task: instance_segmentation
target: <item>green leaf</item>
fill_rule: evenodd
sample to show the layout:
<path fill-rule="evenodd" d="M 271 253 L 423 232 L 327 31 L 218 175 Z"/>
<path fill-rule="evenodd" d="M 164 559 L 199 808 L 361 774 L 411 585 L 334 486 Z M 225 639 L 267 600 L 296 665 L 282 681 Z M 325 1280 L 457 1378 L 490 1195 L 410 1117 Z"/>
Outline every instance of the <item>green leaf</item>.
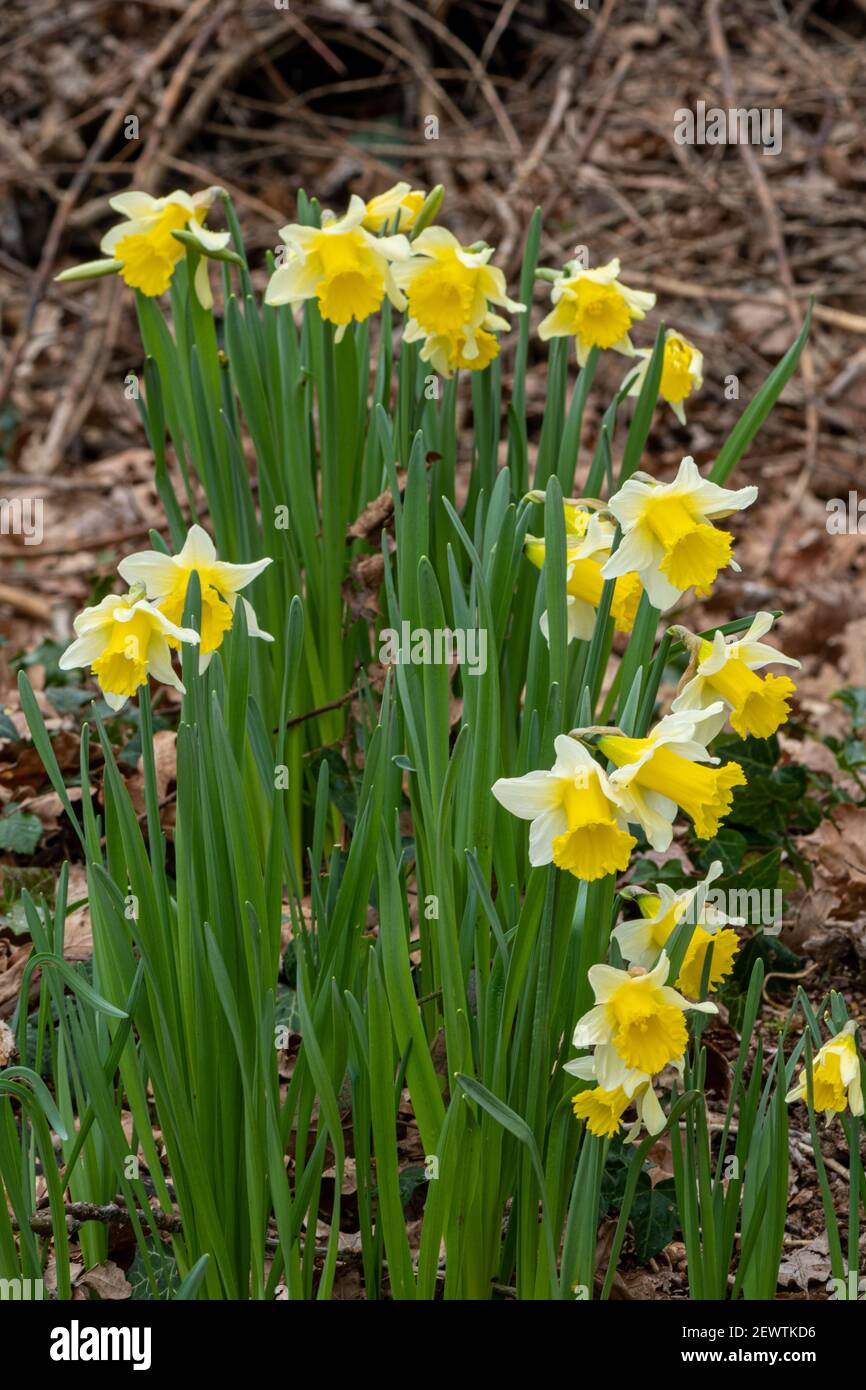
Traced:
<path fill-rule="evenodd" d="M 708 476 L 711 481 L 724 485 L 772 409 L 795 370 L 808 337 L 811 321 L 813 305 L 811 299 L 803 326 L 798 338 L 766 380 L 746 409 L 722 448 Z"/>
<path fill-rule="evenodd" d="M 631 1215 L 637 1260 L 644 1265 L 671 1242 L 679 1226 L 678 1208 L 674 1180 L 669 1179 L 652 1186 L 644 1173 L 641 1178 L 646 1178 L 646 1187 L 641 1181 L 632 1206 Z"/>
<path fill-rule="evenodd" d="M 23 855 L 30 855 L 35 851 L 42 834 L 42 823 L 37 817 L 16 810 L 11 813 L 0 817 L 0 850 Z"/>

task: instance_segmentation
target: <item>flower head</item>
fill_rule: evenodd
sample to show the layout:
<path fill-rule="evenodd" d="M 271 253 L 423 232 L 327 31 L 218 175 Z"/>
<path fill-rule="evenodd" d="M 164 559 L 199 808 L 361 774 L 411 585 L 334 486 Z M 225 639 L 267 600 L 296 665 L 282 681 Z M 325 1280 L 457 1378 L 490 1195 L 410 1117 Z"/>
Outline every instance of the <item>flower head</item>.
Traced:
<path fill-rule="evenodd" d="M 630 289 L 619 281 L 620 261 L 616 258 L 595 270 L 569 266 L 553 283 L 551 294 L 553 309 L 539 324 L 538 333 L 542 340 L 565 336 L 575 336 L 579 365 L 584 366 L 591 348 L 612 349 L 630 357 L 636 354 L 629 335 L 633 323 L 642 320 L 655 304 L 655 294 Z"/>
<path fill-rule="evenodd" d="M 694 927 L 675 986 L 689 996 L 696 997 L 700 992 L 708 949 L 713 945 L 708 988 L 711 993 L 730 973 L 741 941 L 727 924 L 742 921 L 728 917 L 709 900 L 710 885 L 723 873 L 722 862 L 714 860 L 706 877 L 691 888 L 676 892 L 663 882 L 657 886 L 657 892 L 644 894 L 636 899 L 641 915 L 638 919 L 618 924 L 611 933 L 627 963 L 649 969 L 655 963 L 661 951 L 666 950 L 677 926 L 685 919 Z"/>
<path fill-rule="evenodd" d="M 193 571 L 198 574 L 201 592 L 201 647 L 200 670 L 205 671 L 213 653 L 221 645 L 225 632 L 231 628 L 239 591 L 253 581 L 271 562 L 270 557 L 247 564 L 233 564 L 219 560 L 212 540 L 200 526 L 193 524 L 178 555 L 167 555 L 155 550 L 138 552 L 124 559 L 117 568 L 128 583 L 138 582 L 144 586 L 148 599 L 156 602 L 161 612 L 174 623 L 183 617 L 188 584 Z M 271 641 L 273 637 L 259 628 L 254 608 L 242 598 L 249 635 Z"/>
<path fill-rule="evenodd" d="M 732 558 L 733 536 L 713 526 L 712 521 L 753 504 L 758 492 L 754 485 L 733 491 L 702 478 L 691 456 L 683 459 L 674 482 L 661 484 L 642 472 L 635 473 L 611 499 L 608 507 L 623 529 L 620 546 L 602 568 L 605 579 L 637 571 L 653 605 L 663 611 L 671 607 L 692 585 L 706 594 L 721 569 L 739 567 Z"/>
<path fill-rule="evenodd" d="M 108 260 L 70 269 L 55 278 L 61 281 L 116 271 L 126 284 L 149 297 L 159 296 L 168 289 L 176 266 L 186 255 L 185 244 L 174 236 L 174 232 L 189 232 L 203 251 L 195 275 L 195 291 L 204 307 L 210 308 L 213 302 L 207 276 L 207 254 L 224 250 L 230 240 L 230 233 L 215 233 L 203 226 L 208 213 L 220 189 L 213 187 L 193 195 L 177 190 L 160 199 L 144 192 L 132 191 L 110 198 L 110 206 L 124 218 L 103 236 L 100 248 Z"/>
<path fill-rule="evenodd" d="M 582 1091 L 573 1097 L 572 1108 L 577 1118 L 586 1120 L 589 1131 L 599 1137 L 611 1137 L 621 1130 L 623 1113 L 634 1103 L 638 1116 L 624 1137 L 626 1142 L 634 1141 L 643 1126 L 649 1134 L 657 1134 L 664 1128 L 665 1117 L 651 1083 L 651 1076 L 641 1071 L 624 1068 L 611 1045 L 600 1045 L 589 1055 L 565 1063 L 563 1070 L 583 1080 L 594 1080 L 599 1083 L 592 1089 Z"/>
<path fill-rule="evenodd" d="M 703 355 L 698 348 L 682 335 L 672 330 L 666 331 L 659 395 L 670 405 L 681 424 L 686 425 L 684 402 L 694 391 L 700 390 L 703 383 Z M 642 360 L 630 375 L 631 385 L 627 395 L 632 396 L 640 394 L 652 354 L 652 349 L 637 349 L 636 356 Z"/>
<path fill-rule="evenodd" d="M 398 182 L 390 188 L 368 200 L 365 206 L 366 213 L 362 224 L 365 229 L 376 235 L 383 232 L 392 231 L 407 232 L 411 230 L 425 202 L 426 194 L 420 190 L 413 190 L 408 182 Z"/>
<path fill-rule="evenodd" d="M 503 271 L 488 264 L 494 250 L 488 246 L 476 251 L 462 246 L 452 233 L 441 227 L 428 227 L 413 242 L 411 257 L 394 267 L 394 279 L 406 296 L 409 317 L 404 334 L 406 342 L 425 341 L 421 359 L 434 361 L 438 371 L 444 364 L 449 375 L 456 366 L 485 367 L 499 350 L 492 332 L 508 330 L 508 321 L 492 313 L 491 306 L 505 307 L 512 312 L 523 312 L 526 307 L 508 298 Z"/>
<path fill-rule="evenodd" d="M 578 1022 L 572 1040 L 576 1048 L 597 1047 L 596 1064 L 599 1083 L 608 1091 L 621 1084 L 626 1090 L 633 1072 L 655 1075 L 668 1065 L 681 1063 L 687 1043 L 686 1011 L 718 1012 L 712 1003 L 693 1003 L 666 984 L 670 962 L 663 951 L 655 967 L 649 973 L 636 966 L 626 972 L 606 964 L 596 964 L 589 969 L 589 980 L 594 992 L 595 1004 Z M 603 1067 L 599 1065 L 600 1045 L 612 1049 L 603 1054 Z"/>
<path fill-rule="evenodd" d="M 614 535 L 613 525 L 598 514 L 565 502 L 564 506 L 566 530 L 566 600 L 569 642 L 574 639 L 589 640 L 593 632 L 603 587 L 602 566 L 610 554 Z M 616 629 L 624 633 L 631 632 L 643 589 L 637 574 L 626 574 L 616 580 L 611 609 Z M 542 569 L 545 559 L 545 540 L 527 535 L 525 546 L 526 557 L 537 567 Z M 548 638 L 548 621 L 546 611 L 540 619 L 543 634 Z"/>
<path fill-rule="evenodd" d="M 853 1116 L 863 1116 L 864 1110 L 861 1076 L 861 1064 L 856 1042 L 856 1025 L 849 1021 L 832 1039 L 821 1047 L 812 1060 L 813 1101 L 815 1110 L 824 1112 L 828 1124 L 835 1113 L 842 1113 L 848 1106 Z M 806 1071 L 803 1067 L 796 1084 L 786 1095 L 787 1102 L 806 1101 L 808 1093 Z"/>
<path fill-rule="evenodd" d="M 586 881 L 626 869 L 635 840 L 624 828 L 622 811 L 612 795 L 608 778 L 583 745 L 564 734 L 555 739 L 556 762 L 551 770 L 531 772 L 521 777 L 499 779 L 492 788 L 494 796 L 512 814 L 531 821 L 529 836 L 529 859 L 532 866 L 552 863 Z"/>
<path fill-rule="evenodd" d="M 740 764 L 732 761 L 720 766 L 705 766 L 720 762 L 707 753 L 707 745 L 719 731 L 725 720 L 724 706 L 718 702 L 701 711 L 685 711 L 665 716 L 645 738 L 632 738 L 617 734 L 605 735 L 599 740 L 599 750 L 617 765 L 609 780 L 614 794 L 626 810 L 628 819 L 641 825 L 654 850 L 666 850 L 672 838 L 672 825 L 678 805 L 693 820 L 698 838 L 711 839 L 731 807 L 733 787 L 747 783 Z"/>
<path fill-rule="evenodd" d="M 690 677 L 672 703 L 673 711 L 701 709 L 720 699 L 730 712 L 731 727 L 742 737 L 770 738 L 789 717 L 789 702 L 797 688 L 788 677 L 756 676 L 755 671 L 772 662 L 799 668 L 800 663 L 760 641 L 773 626 L 772 614 L 759 612 L 743 637 L 727 641 L 722 633 L 717 630 L 712 642 L 697 638 L 691 639 L 692 662 L 687 673 Z"/>
<path fill-rule="evenodd" d="M 397 309 L 403 309 L 405 302 L 392 277 L 392 263 L 410 256 L 409 243 L 403 234 L 375 237 L 364 225 L 369 212 L 361 197 L 352 195 L 347 213 L 340 219 L 324 213 L 321 227 L 292 224 L 281 229 L 280 235 L 290 252 L 288 262 L 274 271 L 266 291 L 265 302 L 270 305 L 297 304 L 315 297 L 323 318 L 336 325 L 338 341 L 352 320 L 363 321 L 380 308 L 386 294 Z"/>
<path fill-rule="evenodd" d="M 166 615 L 146 601 L 142 585 L 134 585 L 126 595 L 108 595 L 97 605 L 83 610 L 74 620 L 75 639 L 60 657 L 59 666 L 64 670 L 90 665 L 110 708 L 118 711 L 140 686 L 147 684 L 149 676 L 184 693 L 184 687 L 172 667 L 170 647 L 185 642 L 197 645 L 200 636 L 194 631 L 177 626 Z"/>

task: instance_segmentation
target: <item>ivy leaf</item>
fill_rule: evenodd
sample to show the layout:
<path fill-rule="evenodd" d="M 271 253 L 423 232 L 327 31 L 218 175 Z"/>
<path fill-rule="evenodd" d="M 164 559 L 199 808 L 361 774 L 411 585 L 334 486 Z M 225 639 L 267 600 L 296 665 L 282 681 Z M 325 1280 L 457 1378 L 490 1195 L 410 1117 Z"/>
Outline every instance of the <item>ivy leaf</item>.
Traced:
<path fill-rule="evenodd" d="M 746 838 L 740 831 L 724 825 L 712 839 L 702 844 L 697 854 L 697 862 L 706 873 L 714 861 L 721 861 L 723 868 L 723 872 L 727 875 L 735 874 L 739 869 L 748 846 Z"/>
<path fill-rule="evenodd" d="M 631 1212 L 631 1219 L 634 1235 L 636 1257 L 641 1264 L 645 1264 L 673 1240 L 679 1225 L 678 1210 L 674 1179 L 666 1179 L 636 1194 Z"/>
<path fill-rule="evenodd" d="M 35 816 L 15 810 L 8 814 L 0 817 L 0 850 L 22 855 L 31 855 L 35 850 L 41 837 L 43 828 L 41 821 Z"/>

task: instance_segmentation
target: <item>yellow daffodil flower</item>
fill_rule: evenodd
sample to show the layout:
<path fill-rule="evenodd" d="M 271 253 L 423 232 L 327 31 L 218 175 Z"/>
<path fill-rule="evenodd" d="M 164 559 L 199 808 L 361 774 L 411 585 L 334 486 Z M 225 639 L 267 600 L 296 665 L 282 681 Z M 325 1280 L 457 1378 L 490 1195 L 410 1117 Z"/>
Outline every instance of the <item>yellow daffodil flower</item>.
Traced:
<path fill-rule="evenodd" d="M 796 692 L 796 686 L 788 677 L 756 676 L 755 671 L 772 662 L 799 668 L 800 663 L 760 641 L 770 630 L 774 621 L 771 613 L 759 612 L 743 637 L 727 641 L 722 633 L 717 631 L 712 642 L 689 635 L 685 640 L 692 649 L 692 661 L 686 675 L 690 676 L 672 703 L 673 712 L 700 709 L 719 699 L 729 708 L 731 727 L 743 738 L 750 736 L 769 739 L 789 717 L 789 701 Z"/>
<path fill-rule="evenodd" d="M 566 537 L 566 599 L 568 630 L 568 639 L 590 640 L 593 632 L 603 587 L 602 565 L 610 555 L 615 527 L 597 513 L 565 503 Z M 616 630 L 628 634 L 632 629 L 643 589 L 637 574 L 626 574 L 617 579 L 614 590 L 611 612 Z M 524 554 L 536 568 L 543 568 L 545 556 L 545 540 L 527 535 Z M 540 624 L 545 637 L 549 639 L 547 612 L 541 616 Z"/>
<path fill-rule="evenodd" d="M 709 1002 L 693 1003 L 666 984 L 671 962 L 663 951 L 657 964 L 649 973 L 636 966 L 625 972 L 606 964 L 595 964 L 588 972 L 596 1003 L 578 1022 L 572 1040 L 576 1048 L 609 1047 L 613 1050 L 605 1056 L 605 1070 L 599 1069 L 599 1081 L 607 1091 L 621 1085 L 626 1090 L 628 1073 L 635 1070 L 652 1077 L 670 1064 L 681 1065 L 687 1043 L 686 1010 L 716 1013 L 716 1006 Z"/>
<path fill-rule="evenodd" d="M 696 835 L 702 839 L 712 838 L 731 806 L 733 787 L 747 783 L 741 767 L 735 762 L 709 767 L 703 764 L 720 762 L 708 754 L 706 746 L 725 723 L 725 710 L 720 701 L 701 711 L 685 711 L 665 716 L 645 738 L 632 738 L 617 734 L 601 736 L 598 746 L 601 753 L 617 765 L 609 780 L 614 794 L 626 811 L 629 820 L 640 824 L 653 848 L 660 851 L 668 848 L 673 834 L 672 824 L 678 805 L 694 822 Z"/>
<path fill-rule="evenodd" d="M 492 788 L 493 795 L 512 814 L 531 822 L 529 837 L 529 859 L 532 866 L 552 863 L 587 882 L 626 868 L 635 839 L 625 830 L 622 811 L 611 793 L 608 777 L 582 744 L 565 734 L 555 739 L 556 762 L 551 770 L 531 772 L 521 777 L 499 779 Z"/>
<path fill-rule="evenodd" d="M 454 334 L 425 334 L 418 324 L 407 325 L 404 334 L 404 342 L 423 341 L 419 356 L 421 361 L 428 362 L 443 379 L 450 379 L 458 369 L 484 371 L 499 354 L 500 346 L 494 332 L 508 331 L 510 324 L 500 316 L 487 314 L 481 325 L 471 333 L 461 332 Z"/>
<path fill-rule="evenodd" d="M 632 358 L 636 354 L 629 335 L 633 323 L 641 321 L 654 306 L 656 298 L 655 294 L 630 289 L 619 281 L 620 261 L 616 258 L 595 270 L 569 266 L 554 280 L 551 292 L 553 309 L 539 324 L 538 333 L 543 342 L 554 337 L 575 336 L 579 366 L 584 366 L 591 348 L 612 349 Z"/>
<path fill-rule="evenodd" d="M 168 289 L 176 266 L 186 255 L 185 246 L 172 233 L 183 231 L 191 233 L 201 248 L 202 257 L 197 266 L 194 285 L 197 295 L 204 308 L 210 308 L 213 302 L 208 279 L 207 254 L 227 248 L 231 234 L 214 232 L 203 226 L 209 210 L 221 190 L 216 186 L 193 195 L 177 190 L 160 199 L 144 192 L 132 191 L 110 198 L 110 206 L 125 219 L 112 227 L 102 239 L 100 250 L 109 260 L 72 268 L 56 276 L 57 281 L 76 280 L 108 272 L 99 267 L 112 267 L 128 285 L 149 297 L 157 297 Z"/>
<path fill-rule="evenodd" d="M 59 667 L 66 670 L 89 665 L 97 679 L 106 701 L 113 710 L 119 711 L 140 686 L 147 684 L 149 676 L 185 694 L 184 686 L 172 667 L 170 648 L 184 642 L 197 645 L 200 636 L 193 630 L 180 627 L 144 598 L 144 587 L 138 583 L 124 595 L 109 594 L 98 604 L 84 610 L 74 620 L 75 639 L 60 657 Z"/>
<path fill-rule="evenodd" d="M 849 1021 L 830 1041 L 823 1045 L 815 1055 L 812 1062 L 813 1101 L 815 1110 L 824 1112 L 828 1124 L 836 1114 L 849 1108 L 853 1116 L 863 1116 L 864 1110 L 861 1076 L 861 1064 L 856 1042 L 856 1025 Z M 802 1068 L 796 1085 L 786 1095 L 786 1102 L 807 1101 L 807 1081 L 805 1068 Z"/>
<path fill-rule="evenodd" d="M 666 333 L 659 394 L 671 407 L 680 423 L 686 425 L 686 419 L 683 402 L 694 392 L 700 390 L 703 384 L 703 355 L 698 348 L 681 334 L 668 329 Z M 635 396 L 640 393 L 652 354 L 652 349 L 637 349 L 636 356 L 642 359 L 639 366 L 629 375 L 630 385 L 628 396 Z"/>
<path fill-rule="evenodd" d="M 602 1045 L 596 1048 L 593 1054 L 564 1063 L 563 1070 L 583 1080 L 596 1080 L 599 1084 L 574 1096 L 572 1106 L 575 1116 L 586 1121 L 589 1131 L 599 1137 L 612 1137 L 621 1130 L 623 1113 L 633 1104 L 637 1109 L 637 1118 L 624 1137 L 624 1142 L 634 1142 L 643 1127 L 650 1134 L 657 1134 L 664 1128 L 665 1117 L 647 1074 L 638 1070 L 625 1069 L 611 1046 Z M 614 1078 L 616 1084 L 601 1085 L 599 1076 Z"/>
<path fill-rule="evenodd" d="M 452 233 L 441 227 L 428 227 L 412 242 L 412 256 L 394 267 L 394 279 L 406 295 L 409 317 L 404 335 L 407 343 L 423 339 L 445 340 L 453 345 L 454 352 L 470 363 L 481 353 L 491 353 L 491 344 L 483 338 L 494 326 L 503 330 L 510 327 L 505 319 L 490 320 L 490 305 L 504 307 L 513 312 L 523 312 L 526 307 L 508 298 L 503 271 L 488 264 L 494 250 L 489 247 L 476 251 L 463 247 Z"/>
<path fill-rule="evenodd" d="M 670 608 L 692 585 L 705 594 L 722 568 L 740 569 L 732 557 L 733 537 L 726 531 L 717 529 L 711 522 L 752 505 L 757 496 L 757 487 L 751 486 L 732 491 L 702 478 L 691 456 L 682 460 L 675 481 L 664 485 L 642 472 L 635 473 L 609 501 L 609 508 L 623 530 L 620 545 L 601 570 L 606 580 L 635 571 L 639 575 L 653 605 L 662 611 Z"/>
<path fill-rule="evenodd" d="M 117 568 L 127 583 L 137 582 L 143 585 L 148 596 L 173 623 L 183 617 L 189 580 L 194 570 L 198 574 L 201 592 L 201 620 L 202 630 L 200 671 L 206 670 L 213 653 L 222 643 L 225 632 L 231 628 L 239 591 L 252 582 L 272 561 L 268 558 L 246 564 L 234 564 L 219 560 L 212 540 L 200 526 L 193 524 L 178 555 L 167 555 L 155 550 L 138 552 L 124 559 Z M 246 599 L 242 599 L 249 636 L 271 641 L 273 637 L 260 629 L 254 609 Z"/>
<path fill-rule="evenodd" d="M 708 987 L 710 993 L 730 974 L 741 942 L 729 923 L 742 924 L 742 919 L 731 918 L 717 908 L 708 898 L 710 885 L 724 873 L 721 861 L 714 861 L 706 877 L 692 888 L 676 892 L 664 883 L 658 884 L 656 893 L 643 894 L 635 900 L 642 915 L 638 919 L 621 923 L 611 933 L 627 963 L 650 969 L 658 958 L 660 951 L 665 950 L 676 928 L 684 918 L 694 927 L 675 985 L 687 995 L 695 997 L 699 996 L 708 947 L 713 946 Z"/>
<path fill-rule="evenodd" d="M 422 190 L 413 190 L 408 182 L 398 182 L 389 189 L 367 201 L 365 205 L 366 214 L 362 224 L 364 228 L 375 235 L 387 231 L 407 232 L 411 230 L 424 204 L 427 195 Z"/>
<path fill-rule="evenodd" d="M 410 245 L 403 234 L 376 237 L 364 227 L 368 209 L 360 197 L 352 195 L 347 213 L 339 219 L 328 213 L 323 214 L 321 228 L 291 224 L 281 229 L 280 236 L 289 249 L 289 261 L 275 270 L 266 289 L 265 302 L 271 306 L 294 305 L 315 297 L 323 318 L 337 326 L 336 340 L 340 340 L 352 319 L 360 323 L 379 310 L 386 294 L 398 311 L 405 307 L 405 301 L 393 279 L 393 263 L 410 256 Z"/>

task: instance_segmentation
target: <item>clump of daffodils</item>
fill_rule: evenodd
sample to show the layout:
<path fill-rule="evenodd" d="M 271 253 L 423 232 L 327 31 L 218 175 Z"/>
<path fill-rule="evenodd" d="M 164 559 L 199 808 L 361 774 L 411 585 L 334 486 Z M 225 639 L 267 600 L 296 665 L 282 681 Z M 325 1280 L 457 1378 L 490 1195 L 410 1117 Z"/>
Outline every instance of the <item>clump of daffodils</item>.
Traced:
<path fill-rule="evenodd" d="M 150 677 L 183 693 L 185 689 L 172 666 L 171 648 L 182 643 L 199 644 L 199 634 L 193 630 L 180 627 L 144 598 L 144 585 L 136 584 L 124 595 L 107 595 L 98 605 L 84 609 L 74 620 L 75 639 L 60 657 L 59 666 L 63 671 L 89 665 L 108 704 L 117 712 Z"/>
<path fill-rule="evenodd" d="M 627 830 L 622 806 L 614 795 L 609 778 L 582 743 L 566 735 L 559 735 L 554 742 L 556 760 L 551 770 L 530 772 L 521 777 L 499 779 L 492 787 L 493 796 L 512 814 L 531 822 L 529 834 L 529 861 L 534 866 L 552 863 L 587 882 L 626 869 L 636 840 Z"/>
<path fill-rule="evenodd" d="M 193 572 L 198 575 L 201 595 L 201 639 L 200 672 L 206 670 L 214 652 L 221 646 L 225 633 L 231 628 L 239 593 L 271 564 L 270 557 L 247 564 L 236 564 L 219 560 L 212 540 L 200 526 L 192 525 L 180 553 L 167 555 L 155 550 L 138 552 L 124 559 L 118 567 L 118 573 L 129 583 L 138 583 L 163 615 L 174 622 L 182 619 L 188 585 Z M 252 637 L 272 641 L 274 637 L 260 629 L 254 607 L 242 597 L 248 633 Z"/>
<path fill-rule="evenodd" d="M 703 353 L 682 334 L 670 329 L 665 334 L 659 394 L 671 407 L 680 423 L 686 425 L 684 402 L 703 386 Z M 641 359 L 639 364 L 629 375 L 627 379 L 630 383 L 629 396 L 638 396 L 643 385 L 652 355 L 652 349 L 642 348 L 636 350 L 636 356 Z"/>
<path fill-rule="evenodd" d="M 826 1123 L 848 1108 L 853 1116 L 863 1116 L 864 1108 L 861 1075 L 861 1063 L 856 1041 L 856 1024 L 849 1020 L 832 1039 L 821 1047 L 812 1060 L 812 1081 L 814 1110 L 824 1112 Z M 808 1093 L 807 1073 L 804 1067 L 795 1085 L 786 1096 L 787 1102 L 806 1101 Z"/>
<path fill-rule="evenodd" d="M 593 632 L 604 583 L 602 567 L 610 556 L 615 533 L 613 525 L 600 514 L 572 501 L 565 501 L 564 508 L 566 539 L 566 571 L 565 575 L 568 639 L 590 640 Z M 611 607 L 611 612 L 616 630 L 627 634 L 632 629 L 643 590 L 638 574 L 624 574 L 616 580 Z M 525 553 L 530 562 L 541 569 L 545 562 L 545 540 L 531 535 L 526 538 Z M 541 630 L 548 638 L 548 621 L 546 611 L 541 618 Z"/>
<path fill-rule="evenodd" d="M 720 700 L 727 707 L 732 728 L 741 737 L 769 738 L 787 721 L 790 711 L 789 701 L 796 692 L 796 686 L 789 678 L 770 675 L 760 677 L 754 673 L 768 664 L 775 663 L 799 668 L 800 663 L 760 640 L 773 628 L 773 615 L 759 611 L 744 636 L 727 640 L 721 632 L 716 631 L 712 643 L 681 629 L 677 629 L 690 653 L 690 662 L 672 706 L 673 711 L 701 710 Z"/>
<path fill-rule="evenodd" d="M 733 536 L 712 523 L 751 505 L 758 495 L 754 485 L 732 491 L 701 477 L 693 458 L 683 458 L 675 480 L 664 485 L 642 472 L 635 473 L 609 501 L 609 509 L 623 530 L 620 545 L 602 569 L 605 580 L 633 572 L 638 573 L 653 605 L 663 612 L 675 604 L 686 590 L 694 586 L 698 593 L 706 596 L 721 569 L 740 569 L 733 557 Z"/>
<path fill-rule="evenodd" d="M 55 279 L 63 282 L 116 273 L 132 288 L 149 297 L 158 297 L 169 288 L 176 266 L 186 255 L 185 233 L 201 254 L 194 280 L 197 296 L 205 308 L 211 307 L 212 300 L 207 271 L 207 258 L 225 252 L 230 240 L 229 232 L 214 232 L 204 225 L 209 211 L 221 189 L 216 186 L 192 195 L 178 189 L 161 199 L 144 192 L 132 191 L 110 198 L 110 205 L 123 219 L 106 233 L 100 245 L 105 260 L 92 262 L 62 272 Z"/>
<path fill-rule="evenodd" d="M 553 310 L 539 323 L 538 334 L 543 341 L 556 337 L 574 336 L 579 366 L 583 367 L 592 348 L 611 349 L 630 357 L 636 356 L 629 332 L 634 323 L 641 321 L 656 303 L 656 294 L 631 289 L 619 281 L 620 261 L 616 258 L 603 266 L 593 269 L 584 269 L 571 262 L 553 280 L 551 295 Z"/>
<path fill-rule="evenodd" d="M 316 299 L 322 317 L 336 326 L 339 341 L 351 321 L 362 322 L 380 309 L 386 295 L 397 310 L 405 308 L 405 300 L 394 279 L 393 270 L 395 263 L 410 258 L 410 245 L 405 235 L 375 236 L 367 227 L 368 207 L 358 195 L 352 195 L 347 212 L 339 219 L 327 212 L 323 214 L 321 227 L 293 224 L 283 227 L 279 234 L 288 249 L 288 260 L 274 271 L 265 293 L 265 302 L 271 306 L 296 305 L 311 299 Z"/>
<path fill-rule="evenodd" d="M 404 333 L 404 342 L 422 342 L 421 361 L 428 361 L 442 375 L 449 378 L 458 367 L 482 371 L 500 352 L 496 333 L 509 329 L 509 322 L 493 311 L 500 306 L 514 313 L 524 312 L 526 307 L 508 298 L 503 271 L 489 264 L 494 248 L 484 246 L 479 249 L 463 247 L 454 235 L 442 227 L 428 227 L 412 243 L 412 256 L 394 267 L 394 280 L 405 296 L 408 318 Z"/>
<path fill-rule="evenodd" d="M 619 1132 L 622 1115 L 634 1097 L 638 1101 L 639 1123 L 628 1135 L 633 1138 L 642 1121 L 650 1133 L 658 1133 L 664 1126 L 664 1116 L 652 1087 L 652 1079 L 670 1065 L 682 1070 L 688 1034 L 685 1016 L 688 1011 L 718 1012 L 711 1002 L 692 1002 L 667 984 L 670 962 L 664 951 L 651 971 L 633 965 L 627 972 L 603 963 L 592 966 L 589 973 L 595 1004 L 577 1023 L 572 1041 L 576 1049 L 594 1048 L 594 1056 L 565 1063 L 565 1069 L 583 1079 L 596 1079 L 598 1086 L 577 1096 L 573 1103 L 576 1115 L 586 1119 L 590 1132 L 603 1137 Z"/>
<path fill-rule="evenodd" d="M 684 921 L 693 927 L 675 985 L 688 996 L 699 996 L 708 952 L 712 949 L 707 989 L 713 992 L 731 972 L 741 942 L 731 926 L 743 924 L 743 919 L 729 917 L 712 902 L 710 887 L 723 873 L 721 861 L 714 861 L 704 879 L 689 889 L 675 891 L 663 883 L 658 884 L 655 893 L 646 892 L 635 899 L 641 917 L 618 924 L 611 933 L 624 960 L 631 965 L 651 969 L 662 951 L 669 951 L 671 940 L 678 926 Z"/>

